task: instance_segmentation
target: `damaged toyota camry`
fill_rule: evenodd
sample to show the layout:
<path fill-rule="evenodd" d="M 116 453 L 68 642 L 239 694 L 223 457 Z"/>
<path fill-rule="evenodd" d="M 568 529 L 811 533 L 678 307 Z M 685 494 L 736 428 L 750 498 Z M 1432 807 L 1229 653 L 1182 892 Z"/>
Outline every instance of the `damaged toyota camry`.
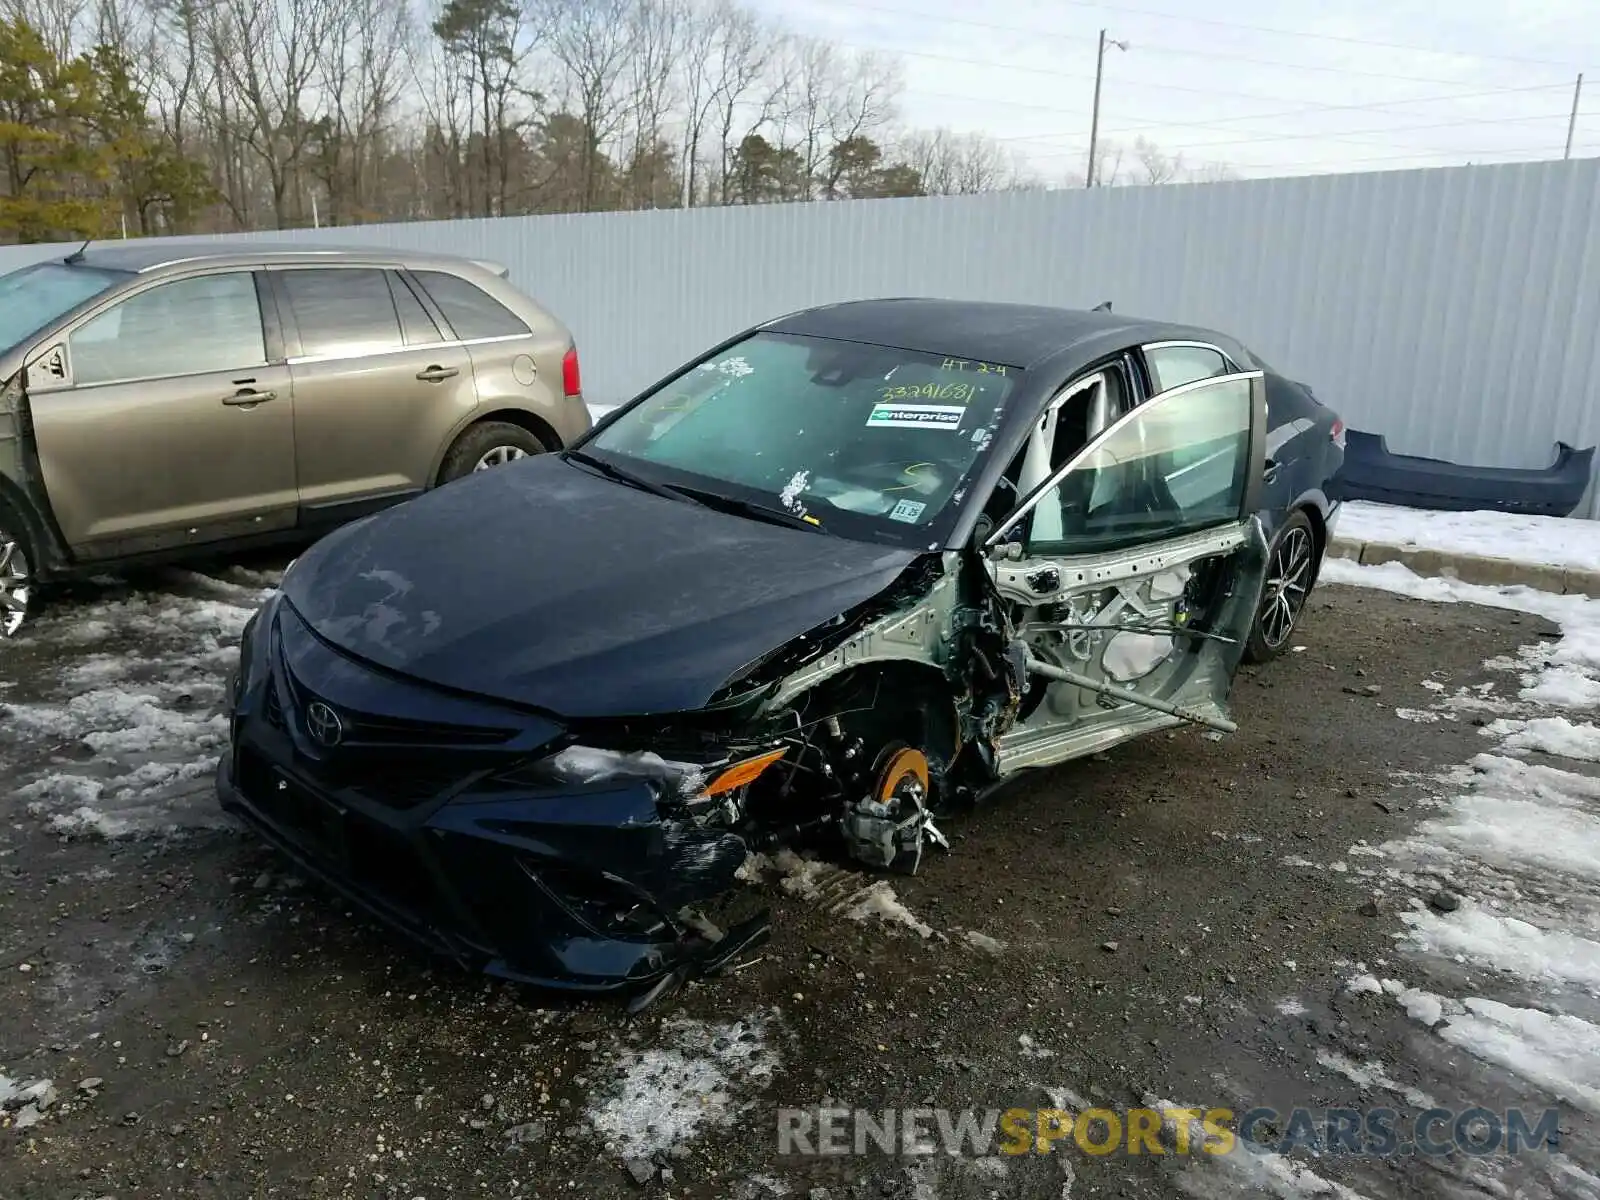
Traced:
<path fill-rule="evenodd" d="M 803 311 L 742 332 L 622 406 L 573 448 L 463 479 L 331 534 L 296 561 L 245 631 L 218 782 L 222 804 L 307 870 L 414 938 L 476 970 L 553 988 L 632 993 L 636 1005 L 722 966 L 767 936 L 766 912 L 718 924 L 706 916 L 754 850 L 808 843 L 887 871 L 915 871 L 930 846 L 947 845 L 937 822 L 1014 776 L 1184 722 L 1231 731 L 1226 697 L 1262 598 L 1270 547 L 1257 513 L 1264 466 L 1264 368 L 1245 347 L 1219 334 L 1094 311 L 909 299 L 852 302 Z M 1220 365 L 1188 373 L 1162 348 L 1212 348 Z"/>

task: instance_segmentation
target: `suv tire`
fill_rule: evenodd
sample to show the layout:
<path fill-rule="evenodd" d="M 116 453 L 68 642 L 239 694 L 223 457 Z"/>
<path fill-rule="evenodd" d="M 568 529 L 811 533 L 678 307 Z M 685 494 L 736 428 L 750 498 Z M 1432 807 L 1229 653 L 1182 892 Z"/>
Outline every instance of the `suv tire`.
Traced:
<path fill-rule="evenodd" d="M 519 425 L 501 421 L 485 421 L 470 427 L 461 434 L 445 456 L 439 475 L 439 483 L 446 483 L 478 470 L 485 469 L 520 458 L 546 452 L 549 448 L 535 435 Z"/>

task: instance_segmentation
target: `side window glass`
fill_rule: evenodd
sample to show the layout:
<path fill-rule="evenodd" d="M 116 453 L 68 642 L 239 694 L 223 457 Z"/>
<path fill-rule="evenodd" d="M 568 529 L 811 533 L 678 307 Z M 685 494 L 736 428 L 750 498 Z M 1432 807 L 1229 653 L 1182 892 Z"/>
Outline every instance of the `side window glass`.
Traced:
<path fill-rule="evenodd" d="M 150 379 L 258 367 L 267 362 L 259 302 L 252 273 L 243 271 L 198 276 L 162 284 L 127 299 L 79 327 L 68 338 L 74 382 L 77 386 Z"/>
<path fill-rule="evenodd" d="M 331 268 L 285 269 L 276 275 L 284 289 L 300 333 L 301 353 L 309 357 L 335 357 L 399 349 L 404 346 L 396 306 L 382 269 Z"/>
<path fill-rule="evenodd" d="M 1231 370 L 1225 358 L 1217 350 L 1196 346 L 1165 346 L 1146 350 L 1145 355 L 1157 394 L 1198 380 L 1227 375 Z"/>
<path fill-rule="evenodd" d="M 389 272 L 387 277 L 399 316 L 405 343 L 409 345 L 425 345 L 438 343 L 443 339 L 434 321 L 402 276 L 395 272 Z"/>
<path fill-rule="evenodd" d="M 1063 476 L 1042 495 L 1028 518 L 1027 551 L 1030 555 L 1069 555 L 1121 548 L 1173 537 L 1237 519 L 1246 494 L 1253 377 L 1234 375 L 1174 392 L 1143 405 L 1075 459 Z"/>
<path fill-rule="evenodd" d="M 528 334 L 530 330 L 524 322 L 498 301 L 467 280 L 445 272 L 431 271 L 414 271 L 414 275 L 451 324 L 457 338 L 464 340 Z"/>
<path fill-rule="evenodd" d="M 1025 496 L 1065 465 L 1116 419 L 1122 410 L 1125 393 L 1121 373 L 1111 367 L 1067 385 L 1030 437 L 1021 476 L 1020 496 Z M 1050 524 L 1059 510 L 1052 508 L 1035 514 L 1035 535 L 1045 540 L 1059 538 L 1060 530 Z"/>

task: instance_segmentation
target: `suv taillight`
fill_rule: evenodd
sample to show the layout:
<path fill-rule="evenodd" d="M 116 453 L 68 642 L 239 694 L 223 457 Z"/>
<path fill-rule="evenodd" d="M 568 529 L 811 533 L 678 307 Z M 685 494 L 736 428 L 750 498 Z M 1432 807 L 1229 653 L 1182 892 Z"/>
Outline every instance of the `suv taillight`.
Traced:
<path fill-rule="evenodd" d="M 1332 424 L 1331 431 L 1331 440 L 1342 450 L 1346 449 L 1345 426 L 1341 419 L 1335 418 Z"/>
<path fill-rule="evenodd" d="M 581 379 L 579 361 L 575 345 L 567 351 L 562 360 L 563 394 L 570 399 L 581 395 Z"/>

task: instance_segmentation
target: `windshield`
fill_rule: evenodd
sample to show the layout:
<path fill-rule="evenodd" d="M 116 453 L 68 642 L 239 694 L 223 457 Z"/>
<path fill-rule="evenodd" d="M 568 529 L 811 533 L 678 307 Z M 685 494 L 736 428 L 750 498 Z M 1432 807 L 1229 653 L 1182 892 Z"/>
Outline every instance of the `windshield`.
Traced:
<path fill-rule="evenodd" d="M 125 273 L 51 262 L 34 265 L 0 276 L 0 353 L 10 349 L 89 299 L 108 289 L 126 277 Z"/>
<path fill-rule="evenodd" d="M 965 480 L 992 440 L 1006 396 L 1017 386 L 1022 372 L 1013 367 L 838 340 L 763 332 L 752 335 L 673 379 L 596 434 L 586 450 L 608 452 L 635 470 L 648 463 L 656 479 L 786 511 L 832 531 L 873 540 L 923 543 L 963 492 Z"/>

